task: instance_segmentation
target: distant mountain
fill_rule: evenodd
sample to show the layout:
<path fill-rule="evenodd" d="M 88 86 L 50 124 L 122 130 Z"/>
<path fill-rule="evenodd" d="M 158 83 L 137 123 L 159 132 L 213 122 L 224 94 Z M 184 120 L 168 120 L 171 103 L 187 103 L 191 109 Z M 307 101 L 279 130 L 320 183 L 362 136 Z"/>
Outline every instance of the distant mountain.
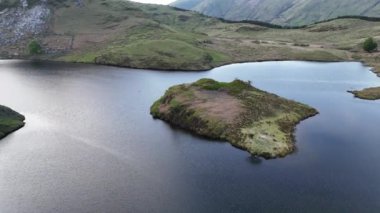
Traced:
<path fill-rule="evenodd" d="M 378 17 L 380 16 L 380 0 L 295 0 L 178 0 L 170 5 L 180 8 L 197 11 L 210 16 L 219 17 L 230 20 L 255 20 L 284 25 L 302 25 L 333 18 L 340 16 L 352 15 Z"/>

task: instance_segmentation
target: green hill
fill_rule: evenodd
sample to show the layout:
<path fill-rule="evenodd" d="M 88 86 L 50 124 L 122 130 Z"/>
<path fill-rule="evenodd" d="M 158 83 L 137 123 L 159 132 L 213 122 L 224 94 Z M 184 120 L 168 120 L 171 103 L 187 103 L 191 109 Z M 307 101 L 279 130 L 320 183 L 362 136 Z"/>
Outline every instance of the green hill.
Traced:
<path fill-rule="evenodd" d="M 119 0 L 87 0 L 45 1 L 29 1 L 27 6 L 18 5 L 6 8 L 0 12 L 0 55 L 4 58 L 29 58 L 49 60 L 103 64 L 139 68 L 146 68 L 166 70 L 203 70 L 226 64 L 238 62 L 273 60 L 303 60 L 326 61 L 361 60 L 376 66 L 380 61 L 377 53 L 368 54 L 361 50 L 361 44 L 368 36 L 380 40 L 380 22 L 355 19 L 339 19 L 298 29 L 278 29 L 247 23 L 229 23 L 194 12 L 180 10 L 166 6 L 148 5 Z M 42 47 L 42 54 L 30 55 L 29 44 L 34 40 Z"/>
<path fill-rule="evenodd" d="M 341 16 L 353 15 L 364 16 L 380 16 L 380 0 L 363 0 L 359 1 L 355 0 L 279 0 L 195 0 L 178 0 L 171 4 L 176 7 L 190 10 L 194 10 L 210 16 L 218 17 L 230 20 L 255 20 L 284 25 L 299 25 L 310 24 L 319 21 L 335 18 Z"/>

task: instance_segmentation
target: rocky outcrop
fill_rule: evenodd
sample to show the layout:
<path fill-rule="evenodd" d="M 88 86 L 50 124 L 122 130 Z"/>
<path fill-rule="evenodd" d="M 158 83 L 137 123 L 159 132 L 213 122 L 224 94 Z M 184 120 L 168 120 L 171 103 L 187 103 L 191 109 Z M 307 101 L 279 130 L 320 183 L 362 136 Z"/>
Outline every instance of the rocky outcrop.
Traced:
<path fill-rule="evenodd" d="M 33 5 L 29 5 L 27 0 L 20 0 L 20 3 L 14 7 L 10 7 L 6 8 L 0 12 L 0 45 L 5 46 L 14 44 L 21 40 L 31 37 L 34 37 L 44 32 L 48 29 L 49 23 L 49 18 L 51 14 L 51 11 L 48 6 L 46 0 L 42 0 L 38 2 Z"/>

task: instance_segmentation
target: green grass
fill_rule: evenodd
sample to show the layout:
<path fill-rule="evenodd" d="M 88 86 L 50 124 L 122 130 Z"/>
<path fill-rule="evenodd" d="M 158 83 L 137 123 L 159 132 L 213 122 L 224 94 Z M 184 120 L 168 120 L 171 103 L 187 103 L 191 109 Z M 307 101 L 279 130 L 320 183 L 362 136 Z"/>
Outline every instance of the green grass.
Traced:
<path fill-rule="evenodd" d="M 110 50 L 103 54 L 98 58 L 98 62 L 102 63 L 102 61 L 111 64 L 128 64 L 134 67 L 141 67 L 146 66 L 146 68 L 153 67 L 162 67 L 165 69 L 181 69 L 181 67 L 188 67 L 192 68 L 192 64 L 195 64 L 193 69 L 197 69 L 197 65 L 201 66 L 209 63 L 208 58 L 209 56 L 213 60 L 212 56 L 206 51 L 182 41 L 167 39 L 160 40 L 152 40 L 135 42 L 129 45 L 113 47 Z"/>
<path fill-rule="evenodd" d="M 133 67 L 142 68 L 158 68 L 172 70 L 180 70 L 185 67 L 190 70 L 209 69 L 213 67 L 212 64 L 220 61 L 224 61 L 227 56 L 209 49 L 200 48 L 180 40 L 164 39 L 158 40 L 146 40 L 123 44 L 115 45 L 111 45 L 102 50 L 91 52 L 82 53 L 64 56 L 61 59 L 68 61 L 88 63 L 94 63 L 112 65 Z"/>
<path fill-rule="evenodd" d="M 237 95 L 243 92 L 248 89 L 252 89 L 252 87 L 249 82 L 245 82 L 237 79 L 233 81 L 228 83 L 226 82 L 219 82 L 212 79 L 210 79 L 204 78 L 206 79 L 201 79 L 191 85 L 199 87 L 205 90 L 221 90 L 226 91 L 231 94 L 233 95 Z"/>
<path fill-rule="evenodd" d="M 95 59 L 99 56 L 99 53 L 93 52 L 87 52 L 83 53 L 79 53 L 67 55 L 60 58 L 61 60 L 73 62 L 78 63 L 95 63 Z"/>

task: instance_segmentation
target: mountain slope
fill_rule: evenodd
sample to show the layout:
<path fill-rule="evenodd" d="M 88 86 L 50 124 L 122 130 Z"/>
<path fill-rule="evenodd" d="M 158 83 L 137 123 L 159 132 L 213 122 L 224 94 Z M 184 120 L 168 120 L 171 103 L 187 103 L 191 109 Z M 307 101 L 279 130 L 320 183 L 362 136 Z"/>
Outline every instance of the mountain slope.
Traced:
<path fill-rule="evenodd" d="M 355 0 L 279 0 L 205 0 L 201 1 L 197 0 L 178 0 L 171 5 L 173 6 L 185 9 L 197 11 L 207 15 L 224 18 L 230 20 L 255 20 L 284 25 L 301 25 L 308 24 L 323 20 L 335 18 L 340 16 L 355 15 L 376 17 L 380 16 L 380 0 L 363 0 L 359 1 Z"/>
<path fill-rule="evenodd" d="M 362 51 L 360 46 L 364 39 L 370 36 L 380 40 L 380 22 L 352 19 L 340 19 L 297 29 L 275 29 L 247 23 L 227 23 L 215 18 L 210 18 L 195 12 L 180 10 L 166 6 L 148 5 L 119 0 L 75 0 L 57 1 L 31 0 L 27 1 L 28 5 L 21 4 L 24 0 L 15 6 L 7 7 L 0 11 L 0 57 L 7 58 L 23 58 L 100 64 L 149 69 L 172 70 L 204 70 L 230 63 L 253 61 L 276 60 L 302 60 L 325 61 L 362 60 L 374 65 L 379 64 L 380 60 L 378 53 L 368 54 Z M 31 55 L 28 51 L 28 44 L 34 40 L 42 46 L 43 54 Z"/>

